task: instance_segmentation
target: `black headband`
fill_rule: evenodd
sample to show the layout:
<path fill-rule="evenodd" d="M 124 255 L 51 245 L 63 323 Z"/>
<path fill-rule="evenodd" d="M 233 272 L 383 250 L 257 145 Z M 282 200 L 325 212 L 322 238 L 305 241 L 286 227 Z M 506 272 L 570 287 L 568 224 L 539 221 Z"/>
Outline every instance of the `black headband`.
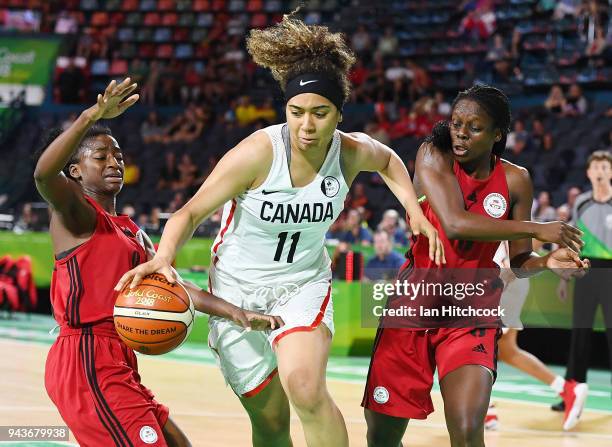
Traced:
<path fill-rule="evenodd" d="M 330 79 L 324 75 L 315 73 L 305 73 L 294 78 L 287 83 L 285 90 L 285 100 L 288 101 L 295 96 L 304 93 L 314 93 L 322 96 L 326 98 L 331 102 L 341 111 L 344 101 L 344 97 L 343 90 L 340 84 L 335 81 Z"/>

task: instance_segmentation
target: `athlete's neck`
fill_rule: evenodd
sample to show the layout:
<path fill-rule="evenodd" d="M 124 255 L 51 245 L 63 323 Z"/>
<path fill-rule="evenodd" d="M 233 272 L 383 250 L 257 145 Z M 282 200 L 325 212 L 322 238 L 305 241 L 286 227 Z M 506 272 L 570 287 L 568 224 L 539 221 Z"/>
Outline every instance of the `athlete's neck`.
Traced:
<path fill-rule="evenodd" d="M 495 164 L 495 156 L 490 156 L 487 158 L 478 159 L 470 162 L 466 162 L 461 164 L 463 170 L 470 176 L 474 178 L 479 180 L 488 178 L 491 174 L 494 168 Z"/>
<path fill-rule="evenodd" d="M 320 169 L 327 155 L 333 139 L 333 135 L 327 140 L 323 141 L 318 145 L 301 150 L 297 139 L 292 136 L 290 137 L 292 158 L 297 158 L 306 161 L 316 172 Z"/>
<path fill-rule="evenodd" d="M 90 197 L 94 200 L 108 213 L 113 216 L 117 216 L 116 209 L 116 200 L 114 196 L 110 196 L 97 193 L 98 192 L 90 191 L 84 188 L 84 193 Z"/>
<path fill-rule="evenodd" d="M 612 198 L 612 185 L 603 183 L 602 182 L 592 183 L 593 189 L 593 200 L 600 202 L 606 202 Z"/>

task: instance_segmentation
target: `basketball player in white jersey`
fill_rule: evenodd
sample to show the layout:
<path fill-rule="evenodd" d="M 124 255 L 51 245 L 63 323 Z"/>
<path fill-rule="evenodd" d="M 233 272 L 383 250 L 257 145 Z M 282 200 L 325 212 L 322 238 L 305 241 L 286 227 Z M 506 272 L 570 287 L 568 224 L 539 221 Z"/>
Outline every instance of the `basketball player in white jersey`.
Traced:
<path fill-rule="evenodd" d="M 529 292 L 529 278 L 517 278 L 510 268 L 508 241 L 502 241 L 498 250 L 495 255 L 494 260 L 501 268 L 500 276 L 504 282 L 504 290 L 502 294 L 500 304 L 506 311 L 506 316 L 501 318 L 505 327 L 502 328 L 503 334 L 498 344 L 498 359 L 516 368 L 546 384 L 555 392 L 561 396 L 566 405 L 579 415 L 586 401 L 587 393 L 586 385 L 571 381 L 566 381 L 562 376 L 554 374 L 542 361 L 532 354 L 520 348 L 517 343 L 517 334 L 523 327 L 520 319 L 521 311 Z M 496 410 L 491 403 L 485 421 L 485 429 L 492 430 L 497 430 L 500 424 Z M 564 421 L 564 429 L 570 429 L 578 422 L 576 417 L 569 421 Z"/>
<path fill-rule="evenodd" d="M 343 447 L 349 444 L 344 419 L 326 389 L 325 370 L 334 327 L 332 313 L 330 260 L 324 245 L 324 234 L 342 211 L 345 196 L 359 171 L 378 171 L 408 213 L 413 232 L 426 234 L 430 243 L 430 257 L 439 264 L 445 259 L 435 230 L 420 211 L 410 178 L 402 161 L 392 150 L 364 134 L 339 132 L 336 128 L 342 117 L 342 107 L 349 94 L 348 70 L 355 60 L 340 34 L 331 33 L 326 27 L 308 25 L 287 15 L 282 22 L 270 28 L 252 31 L 247 42 L 248 50 L 257 64 L 270 69 L 285 94 L 287 123 L 268 127 L 252 134 L 225 155 L 194 197 L 167 222 L 155 259 L 125 274 L 118 284 L 118 289 L 129 282 L 134 287 L 144 275 L 156 271 L 175 281 L 170 265 L 180 247 L 189 239 L 197 225 L 225 203 L 221 230 L 213 245 L 210 274 L 210 292 L 230 302 L 280 316 L 285 325 L 268 333 L 248 332 L 229 321 L 211 317 L 209 344 L 218 357 L 223 375 L 247 411 L 251 420 L 253 446 L 292 446 L 289 429 L 289 401 L 299 415 L 309 446 Z"/>

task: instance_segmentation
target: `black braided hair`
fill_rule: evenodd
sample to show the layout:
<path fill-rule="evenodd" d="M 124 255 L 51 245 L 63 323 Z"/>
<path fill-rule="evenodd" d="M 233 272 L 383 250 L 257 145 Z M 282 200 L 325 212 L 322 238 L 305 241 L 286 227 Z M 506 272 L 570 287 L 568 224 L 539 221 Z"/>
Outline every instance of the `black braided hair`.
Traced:
<path fill-rule="evenodd" d="M 67 177 L 73 179 L 69 173 L 69 168 L 71 164 L 79 163 L 85 145 L 84 143 L 87 139 L 96 137 L 100 135 L 106 135 L 113 136 L 110 128 L 101 124 L 97 123 L 90 127 L 81 140 L 77 148 L 72 155 L 68 163 L 64 166 L 62 170 Z M 57 126 L 46 131 L 41 139 L 39 147 L 35 152 L 33 156 L 34 161 L 36 162 L 51 143 L 62 134 L 64 130 L 61 127 Z"/>
<path fill-rule="evenodd" d="M 473 100 L 481 106 L 493 120 L 495 128 L 499 128 L 501 132 L 502 136 L 501 140 L 494 143 L 492 153 L 498 156 L 502 155 L 505 149 L 507 136 L 510 131 L 510 127 L 512 119 L 510 105 L 508 98 L 501 90 L 491 86 L 485 85 L 475 85 L 470 88 L 459 93 L 454 100 L 452 104 L 452 111 L 460 100 Z M 441 149 L 450 151 L 452 148 L 449 121 L 440 121 L 434 127 L 431 134 L 424 141 L 432 143 Z"/>

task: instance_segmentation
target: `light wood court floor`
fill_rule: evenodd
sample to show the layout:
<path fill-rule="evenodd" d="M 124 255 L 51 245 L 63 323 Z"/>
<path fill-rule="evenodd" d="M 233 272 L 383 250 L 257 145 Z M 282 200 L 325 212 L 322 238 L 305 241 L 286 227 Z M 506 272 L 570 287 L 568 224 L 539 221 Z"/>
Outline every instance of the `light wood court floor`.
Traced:
<path fill-rule="evenodd" d="M 144 384 L 153 390 L 159 400 L 170 407 L 172 417 L 188 435 L 195 447 L 220 446 L 250 446 L 250 429 L 247 417 L 234 394 L 225 385 L 221 375 L 215 366 L 139 356 L 140 371 Z M 487 433 L 486 439 L 488 447 L 605 447 L 612 447 L 612 412 L 585 411 L 578 427 L 572 433 L 563 433 L 561 429 L 562 415 L 551 411 L 541 404 L 496 400 L 502 426 L 499 432 Z M 44 387 L 44 363 L 49 346 L 0 338 L 0 425 L 61 425 L 62 421 L 46 394 Z M 366 427 L 360 402 L 363 388 L 362 384 L 330 380 L 329 389 L 345 417 L 352 446 L 365 446 Z M 411 421 L 404 439 L 405 447 L 445 447 L 449 445 L 445 426 L 441 399 L 438 393 L 434 393 L 434 401 L 437 411 L 426 421 Z M 294 417 L 292 421 L 292 432 L 295 446 L 306 446 L 299 421 Z"/>

